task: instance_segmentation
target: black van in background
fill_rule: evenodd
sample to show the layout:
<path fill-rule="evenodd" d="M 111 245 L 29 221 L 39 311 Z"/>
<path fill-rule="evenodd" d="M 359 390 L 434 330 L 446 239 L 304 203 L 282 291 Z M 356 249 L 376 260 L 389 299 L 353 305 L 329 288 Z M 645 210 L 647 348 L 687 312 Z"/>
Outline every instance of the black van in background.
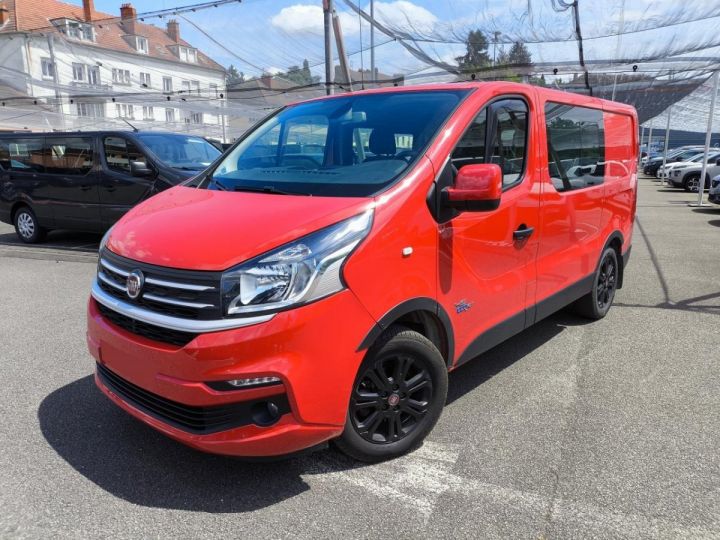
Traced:
<path fill-rule="evenodd" d="M 153 131 L 143 132 L 103 131 L 99 132 L 47 133 L 0 133 L 0 221 L 15 225 L 16 231 L 22 241 L 32 243 L 41 241 L 48 230 L 61 229 L 101 232 L 108 228 L 133 206 L 156 193 L 176 185 L 206 168 L 222 153 L 202 137 Z"/>

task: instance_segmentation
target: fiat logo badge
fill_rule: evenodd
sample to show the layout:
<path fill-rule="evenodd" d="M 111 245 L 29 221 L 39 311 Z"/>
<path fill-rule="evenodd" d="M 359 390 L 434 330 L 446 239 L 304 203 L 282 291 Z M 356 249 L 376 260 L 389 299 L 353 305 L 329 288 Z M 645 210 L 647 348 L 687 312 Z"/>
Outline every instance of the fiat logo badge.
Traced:
<path fill-rule="evenodd" d="M 132 299 L 136 299 L 140 294 L 141 291 L 144 284 L 144 277 L 143 273 L 139 270 L 134 270 L 129 273 L 126 279 L 126 289 L 128 297 Z"/>

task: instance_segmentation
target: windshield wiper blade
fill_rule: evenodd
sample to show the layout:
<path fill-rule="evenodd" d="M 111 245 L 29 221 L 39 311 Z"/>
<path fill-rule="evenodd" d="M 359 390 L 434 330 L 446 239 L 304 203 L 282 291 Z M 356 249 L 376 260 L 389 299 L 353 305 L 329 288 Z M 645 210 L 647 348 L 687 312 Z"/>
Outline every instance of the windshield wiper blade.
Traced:
<path fill-rule="evenodd" d="M 233 191 L 239 191 L 256 192 L 272 194 L 285 195 L 294 195 L 309 196 L 312 194 L 306 193 L 285 191 L 272 186 L 255 187 L 253 186 L 236 186 Z"/>

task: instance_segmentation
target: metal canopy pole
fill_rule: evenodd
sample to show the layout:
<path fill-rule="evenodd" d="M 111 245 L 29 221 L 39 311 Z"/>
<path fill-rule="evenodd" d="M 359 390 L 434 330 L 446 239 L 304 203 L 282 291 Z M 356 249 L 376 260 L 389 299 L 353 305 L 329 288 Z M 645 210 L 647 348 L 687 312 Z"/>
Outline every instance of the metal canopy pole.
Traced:
<path fill-rule="evenodd" d="M 331 15 L 332 5 L 331 0 L 323 0 L 324 32 L 325 65 L 325 80 L 326 94 L 330 96 L 333 92 L 332 81 L 332 54 L 331 31 Z"/>
<path fill-rule="evenodd" d="M 669 143 L 670 125 L 671 118 L 672 106 L 667 109 L 667 121 L 665 135 L 665 139 L 663 159 L 662 168 L 663 174 L 666 174 L 665 169 L 667 161 L 667 156 Z M 665 184 L 665 180 L 661 177 L 661 186 Z"/>
<path fill-rule="evenodd" d="M 702 170 L 698 184 L 698 200 L 697 205 L 702 207 L 703 201 L 703 196 L 705 185 L 705 176 L 707 172 L 707 163 L 709 148 L 711 140 L 712 128 L 715 104 L 718 90 L 719 72 L 715 71 L 713 75 L 713 87 L 707 125 Z"/>
<path fill-rule="evenodd" d="M 375 44 L 375 28 L 374 24 L 370 24 L 370 49 L 371 79 L 373 86 L 376 86 L 375 81 L 377 80 L 375 68 L 375 50 L 374 52 Z M 374 21 L 374 0 L 370 0 L 370 16 Z"/>
<path fill-rule="evenodd" d="M 640 136 L 640 145 L 638 151 L 639 158 L 638 161 L 638 168 L 639 170 L 642 163 L 642 149 L 645 133 L 645 127 L 641 125 Z M 649 144 L 648 147 L 648 151 L 646 152 L 648 156 L 648 161 L 649 159 Z"/>

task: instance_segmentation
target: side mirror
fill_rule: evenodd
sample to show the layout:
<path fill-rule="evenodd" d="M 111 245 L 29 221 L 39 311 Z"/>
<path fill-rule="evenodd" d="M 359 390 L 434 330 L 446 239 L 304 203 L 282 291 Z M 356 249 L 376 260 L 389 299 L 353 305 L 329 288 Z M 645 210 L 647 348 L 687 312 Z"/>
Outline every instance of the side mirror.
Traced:
<path fill-rule="evenodd" d="M 130 161 L 130 171 L 132 176 L 137 177 L 148 177 L 153 176 L 154 172 L 145 162 L 139 161 Z"/>
<path fill-rule="evenodd" d="M 473 165 L 467 165 L 460 168 L 456 177 L 454 186 L 444 188 L 441 193 L 443 205 L 462 211 L 490 211 L 499 208 L 502 192 L 502 169 L 496 164 L 477 164 Z"/>

